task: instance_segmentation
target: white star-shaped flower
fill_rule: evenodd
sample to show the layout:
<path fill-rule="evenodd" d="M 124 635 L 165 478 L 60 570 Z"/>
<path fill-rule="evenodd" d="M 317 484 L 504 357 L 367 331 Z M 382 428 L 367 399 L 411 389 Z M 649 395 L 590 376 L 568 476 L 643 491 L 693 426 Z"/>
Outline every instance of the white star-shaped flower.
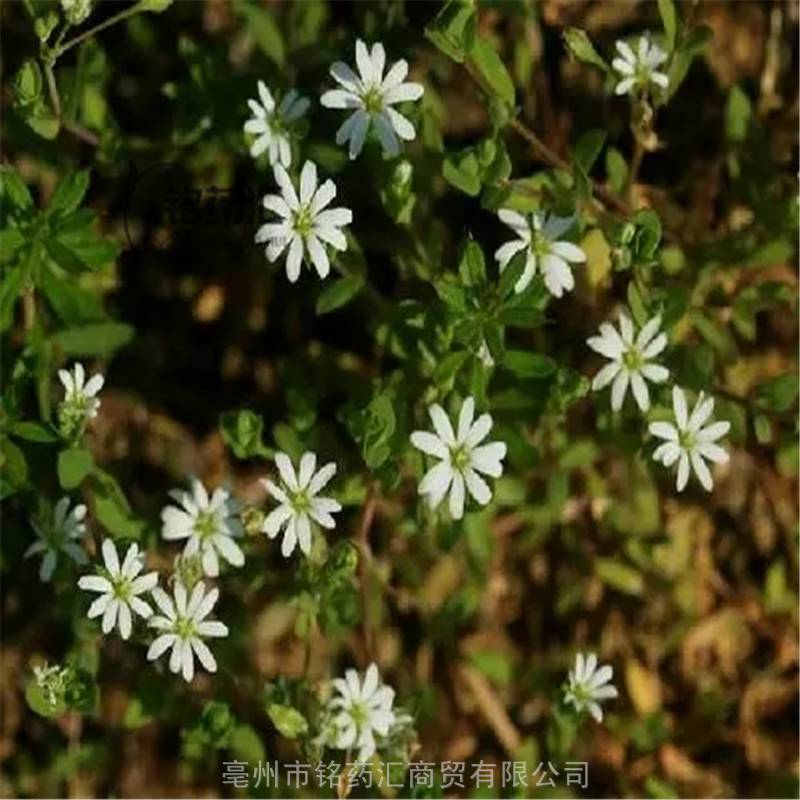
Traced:
<path fill-rule="evenodd" d="M 603 714 L 600 702 L 604 700 L 618 697 L 618 691 L 610 682 L 613 676 L 613 668 L 609 665 L 605 665 L 597 669 L 598 661 L 597 657 L 593 652 L 586 656 L 579 652 L 576 656 L 574 669 L 568 672 L 568 686 L 566 687 L 564 699 L 566 704 L 570 704 L 580 713 L 587 709 L 597 722 L 602 722 Z"/>
<path fill-rule="evenodd" d="M 359 75 L 355 74 L 349 66 L 341 62 L 334 63 L 330 68 L 330 74 L 342 88 L 326 91 L 321 98 L 321 103 L 325 108 L 354 110 L 337 131 L 336 142 L 341 145 L 349 141 L 349 157 L 354 160 L 360 153 L 371 124 L 374 128 L 385 154 L 389 156 L 397 155 L 400 149 L 399 138 L 408 141 L 415 139 L 416 132 L 411 122 L 392 107 L 396 103 L 419 100 L 424 91 L 422 84 L 405 81 L 408 71 L 408 63 L 404 60 L 397 61 L 383 78 L 386 56 L 382 43 L 373 44 L 371 54 L 362 40 L 357 40 L 356 45 L 356 59 Z"/>
<path fill-rule="evenodd" d="M 710 492 L 713 487 L 712 475 L 704 459 L 719 464 L 727 463 L 729 457 L 726 451 L 715 442 L 727 434 L 730 428 L 730 421 L 720 421 L 705 425 L 711 418 L 714 407 L 714 397 L 706 397 L 701 391 L 692 413 L 688 414 L 686 398 L 682 388 L 675 386 L 673 390 L 673 407 L 675 424 L 664 422 L 652 422 L 649 426 L 650 434 L 666 441 L 657 447 L 653 454 L 653 459 L 670 468 L 677 460 L 678 464 L 676 487 L 680 493 L 685 487 L 693 470 L 703 487 Z"/>
<path fill-rule="evenodd" d="M 650 319 L 641 329 L 634 340 L 634 324 L 624 312 L 620 314 L 619 332 L 608 321 L 600 325 L 600 335 L 588 338 L 587 343 L 592 349 L 609 359 L 610 363 L 601 369 L 594 378 L 592 385 L 593 391 L 600 391 L 613 381 L 611 398 L 613 411 L 618 411 L 622 408 L 629 384 L 641 412 L 647 412 L 650 406 L 650 398 L 646 381 L 661 383 L 668 379 L 670 373 L 665 367 L 650 362 L 667 347 L 667 334 L 660 331 L 661 318 L 657 316 Z"/>
<path fill-rule="evenodd" d="M 619 56 L 613 59 L 612 66 L 616 72 L 620 75 L 620 79 L 615 88 L 615 93 L 619 95 L 647 90 L 648 84 L 653 83 L 665 90 L 669 84 L 668 76 L 657 68 L 667 60 L 668 56 L 660 47 L 650 41 L 648 35 L 642 35 L 639 39 L 636 53 L 625 41 L 617 41 L 616 46 Z"/>
<path fill-rule="evenodd" d="M 65 395 L 58 409 L 58 416 L 60 429 L 65 438 L 74 438 L 82 434 L 87 422 L 97 416 L 101 403 L 98 395 L 104 384 L 104 378 L 102 374 L 95 374 L 86 382 L 85 377 L 85 371 L 83 366 L 79 361 L 73 365 L 72 370 L 60 369 L 58 373 L 59 378 L 65 389 Z"/>
<path fill-rule="evenodd" d="M 493 424 L 491 416 L 486 412 L 473 422 L 475 407 L 474 399 L 468 396 L 461 406 L 456 433 L 446 413 L 440 405 L 434 404 L 428 410 L 436 433 L 416 431 L 411 434 L 411 443 L 424 453 L 442 460 L 426 473 L 419 485 L 419 493 L 427 496 L 430 507 L 436 509 L 449 491 L 449 508 L 452 519 L 462 519 L 465 502 L 465 488 L 482 507 L 490 502 L 492 495 L 489 486 L 479 473 L 498 479 L 503 473 L 502 461 L 506 454 L 507 448 L 504 442 L 496 441 L 481 445 L 489 434 Z"/>
<path fill-rule="evenodd" d="M 559 239 L 573 224 L 575 218 L 563 218 L 537 211 L 527 218 L 518 212 L 508 209 L 499 209 L 498 217 L 517 234 L 518 238 L 502 245 L 495 254 L 501 273 L 517 253 L 523 250 L 527 252 L 526 266 L 515 286 L 515 293 L 521 293 L 526 289 L 537 272 L 541 272 L 546 287 L 553 296 L 560 298 L 565 291 L 571 291 L 574 287 L 574 280 L 569 263 L 583 263 L 587 260 L 584 251 L 573 243 Z"/>
<path fill-rule="evenodd" d="M 70 511 L 70 499 L 65 496 L 58 501 L 54 509 L 51 524 L 43 524 L 32 518 L 31 523 L 39 539 L 29 546 L 23 556 L 27 558 L 43 552 L 39 575 L 41 581 L 48 582 L 54 573 L 60 552 L 66 553 L 76 564 L 83 565 L 88 563 L 88 558 L 80 543 L 87 530 L 84 521 L 87 511 L 86 505 L 78 504 Z"/>
<path fill-rule="evenodd" d="M 178 505 L 168 505 L 162 511 L 162 537 L 167 540 L 187 539 L 183 554 L 186 559 L 200 552 L 203 571 L 208 577 L 216 577 L 219 573 L 219 555 L 233 567 L 241 567 L 244 563 L 244 555 L 234 538 L 244 535 L 244 530 L 236 515 L 235 503 L 224 488 L 218 487 L 210 497 L 202 482 L 192 478 L 191 491 L 173 490 L 169 494 Z"/>
<path fill-rule="evenodd" d="M 83 590 L 101 593 L 90 606 L 87 616 L 89 620 L 102 615 L 102 632 L 107 635 L 116 624 L 123 639 L 129 639 L 132 627 L 132 612 L 147 620 L 152 615 L 152 607 L 138 596 L 152 590 L 158 582 L 158 574 L 155 572 L 139 575 L 145 565 L 144 554 L 139 553 L 138 544 L 130 544 L 121 566 L 114 542 L 106 538 L 102 545 L 102 552 L 105 568 L 94 575 L 87 575 L 79 578 L 78 585 Z"/>
<path fill-rule="evenodd" d="M 347 670 L 344 678 L 334 679 L 332 683 L 336 693 L 328 702 L 328 707 L 333 716 L 335 733 L 331 746 L 343 750 L 358 748 L 356 762 L 364 763 L 376 752 L 377 746 L 375 736 L 386 737 L 396 718 L 393 709 L 395 691 L 382 683 L 378 667 L 372 662 L 361 680 L 355 669 Z"/>
<path fill-rule="evenodd" d="M 293 283 L 298 280 L 303 260 L 307 254 L 322 279 L 326 278 L 330 270 L 330 262 L 325 246 L 329 245 L 339 252 L 347 249 L 346 237 L 340 229 L 352 222 L 352 210 L 343 207 L 327 208 L 336 195 L 336 186 L 330 178 L 318 187 L 317 168 L 313 162 L 305 161 L 300 178 L 299 197 L 286 170 L 278 163 L 274 168 L 274 175 L 282 195 L 267 194 L 263 199 L 264 207 L 278 215 L 282 221 L 264 224 L 256 233 L 255 241 L 260 244 L 267 242 L 265 253 L 270 263 L 274 262 L 288 246 L 286 269 L 288 280 Z"/>
<path fill-rule="evenodd" d="M 244 123 L 244 133 L 256 135 L 250 149 L 250 155 L 255 158 L 267 151 L 271 166 L 280 163 L 287 169 L 291 163 L 291 126 L 305 114 L 311 102 L 294 90 L 289 91 L 277 106 L 270 91 L 263 81 L 258 81 L 258 90 L 260 101 L 251 99 L 247 102 L 254 116 Z"/>
<path fill-rule="evenodd" d="M 334 462 L 329 462 L 316 471 L 317 456 L 312 452 L 305 452 L 300 459 L 299 469 L 296 474 L 289 456 L 279 451 L 275 456 L 275 463 L 279 471 L 283 486 L 279 487 L 269 479 L 261 479 L 270 495 L 281 504 L 267 516 L 262 525 L 262 530 L 272 539 L 284 528 L 281 550 L 282 556 L 289 558 L 298 543 L 302 552 L 307 556 L 311 550 L 311 531 L 312 521 L 327 529 L 332 529 L 336 526 L 332 514 L 341 511 L 341 504 L 331 498 L 319 496 L 319 492 L 326 486 L 336 473 L 337 467 Z"/>
<path fill-rule="evenodd" d="M 194 655 L 196 655 L 204 669 L 211 673 L 216 672 L 217 666 L 216 660 L 203 639 L 228 637 L 228 627 L 221 622 L 207 619 L 219 597 L 219 590 L 214 588 L 207 592 L 204 582 L 200 581 L 194 587 L 187 601 L 187 592 L 182 583 L 176 582 L 172 599 L 161 587 L 154 587 L 152 597 L 161 612 L 150 617 L 148 625 L 161 633 L 149 647 L 147 657 L 149 661 L 156 660 L 171 647 L 169 669 L 176 674 L 181 671 L 185 680 L 190 683 L 194 675 Z"/>

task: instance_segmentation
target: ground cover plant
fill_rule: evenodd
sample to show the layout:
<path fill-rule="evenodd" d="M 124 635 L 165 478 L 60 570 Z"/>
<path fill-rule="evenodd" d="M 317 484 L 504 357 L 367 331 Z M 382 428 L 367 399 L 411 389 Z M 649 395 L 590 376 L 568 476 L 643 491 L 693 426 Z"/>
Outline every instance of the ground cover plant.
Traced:
<path fill-rule="evenodd" d="M 0 784 L 4 796 L 461 797 L 795 797 L 798 791 L 797 290 L 797 3 L 533 0 L 415 2 L 22 0 L 0 6 L 3 46 L 0 254 L 2 582 Z"/>

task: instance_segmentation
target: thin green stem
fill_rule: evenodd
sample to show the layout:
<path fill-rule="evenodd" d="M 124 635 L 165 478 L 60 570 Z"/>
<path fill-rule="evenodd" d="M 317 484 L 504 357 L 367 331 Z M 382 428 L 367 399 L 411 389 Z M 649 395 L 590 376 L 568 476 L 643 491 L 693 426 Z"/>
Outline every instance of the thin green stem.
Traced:
<path fill-rule="evenodd" d="M 71 39 L 64 44 L 56 47 L 52 51 L 51 56 L 54 61 L 76 45 L 102 31 L 140 12 L 141 11 L 138 1 L 131 6 L 86 31 Z"/>

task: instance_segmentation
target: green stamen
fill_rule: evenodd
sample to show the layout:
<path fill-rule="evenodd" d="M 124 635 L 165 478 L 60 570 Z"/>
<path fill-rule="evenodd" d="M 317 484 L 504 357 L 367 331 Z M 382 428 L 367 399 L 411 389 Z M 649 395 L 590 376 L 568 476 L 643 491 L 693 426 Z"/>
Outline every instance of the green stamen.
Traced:
<path fill-rule="evenodd" d="M 371 87 L 364 92 L 362 99 L 366 111 L 371 114 L 380 113 L 383 109 L 384 106 L 382 96 L 379 87 Z"/>

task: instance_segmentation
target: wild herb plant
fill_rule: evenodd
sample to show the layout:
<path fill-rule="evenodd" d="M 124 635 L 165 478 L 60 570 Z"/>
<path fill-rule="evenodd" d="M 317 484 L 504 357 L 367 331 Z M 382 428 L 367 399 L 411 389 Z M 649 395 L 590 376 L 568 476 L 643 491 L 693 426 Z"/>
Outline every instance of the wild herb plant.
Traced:
<path fill-rule="evenodd" d="M 747 660 L 756 633 L 786 623 L 796 634 L 796 499 L 785 491 L 797 475 L 796 269 L 797 181 L 772 135 L 764 91 L 757 107 L 751 86 L 731 85 L 715 122 L 715 209 L 698 211 L 691 140 L 675 116 L 703 101 L 691 85 L 714 39 L 690 3 L 640 4 L 635 27 L 615 39 L 552 23 L 555 2 L 329 3 L 196 3 L 26 0 L 2 11 L 25 50 L 9 82 L 0 204 L 2 395 L 0 438 L 6 674 L 25 695 L 30 741 L 19 734 L 5 770 L 12 793 L 58 794 L 90 773 L 92 792 L 119 792 L 127 744 L 150 729 L 171 746 L 180 781 L 227 791 L 220 764 L 247 761 L 252 795 L 274 795 L 252 772 L 270 759 L 330 766 L 323 795 L 394 795 L 382 780 L 386 762 L 400 764 L 403 796 L 474 796 L 442 775 L 414 784 L 419 762 L 453 762 L 451 732 L 461 726 L 468 756 L 492 762 L 503 796 L 533 796 L 537 765 L 586 761 L 593 741 L 613 741 L 634 754 L 609 756 L 588 790 L 596 794 L 770 792 L 790 773 L 786 756 L 753 757 L 760 716 L 744 723 L 746 777 L 727 763 L 676 768 L 685 716 L 702 742 L 728 742 L 731 676 L 745 669 L 779 711 L 787 702 L 776 677 L 796 668 L 796 654 Z M 111 203 L 127 164 L 181 164 L 195 186 L 254 179 L 261 185 L 258 220 L 228 229 L 222 249 L 196 222 L 196 247 L 163 249 L 182 234 L 168 219 L 155 233 L 128 188 Z M 546 129 L 533 75 L 567 59 L 574 87 L 591 87 L 600 108 L 574 114 L 566 148 Z M 167 116 L 128 130 L 113 83 Z M 706 676 L 684 692 L 707 711 L 680 711 L 679 687 L 661 692 L 677 662 Z M 730 533 L 767 520 L 788 533 L 750 551 Z M 499 783 L 503 760 L 523 765 L 518 783 Z M 175 785 L 152 774 L 137 789 L 155 795 Z M 763 579 L 747 572 L 754 559 L 767 560 Z M 169 187 L 150 184 L 159 203 Z"/>

